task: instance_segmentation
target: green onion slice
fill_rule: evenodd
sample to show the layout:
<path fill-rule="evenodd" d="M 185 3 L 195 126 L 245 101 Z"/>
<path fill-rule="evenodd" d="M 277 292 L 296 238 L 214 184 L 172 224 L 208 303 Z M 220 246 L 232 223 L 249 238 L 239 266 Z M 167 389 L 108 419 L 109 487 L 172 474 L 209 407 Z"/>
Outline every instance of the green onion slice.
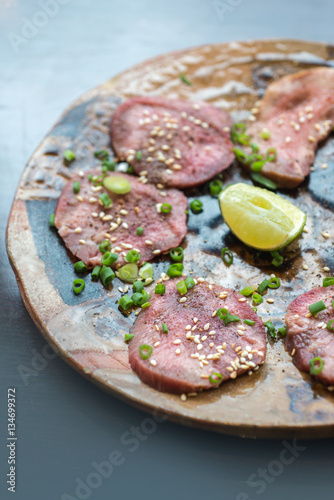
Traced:
<path fill-rule="evenodd" d="M 252 143 L 251 146 L 252 152 L 255 153 L 259 153 L 260 149 L 260 148 L 256 143 Z"/>
<path fill-rule="evenodd" d="M 111 244 L 109 240 L 103 240 L 99 245 L 99 250 L 103 253 L 110 251 L 111 247 Z"/>
<path fill-rule="evenodd" d="M 141 294 L 144 290 L 144 286 L 142 282 L 143 281 L 135 281 L 133 284 L 133 288 L 134 292 L 141 292 Z"/>
<path fill-rule="evenodd" d="M 273 277 L 269 279 L 268 283 L 268 287 L 272 289 L 276 289 L 280 287 L 281 283 L 278 277 Z"/>
<path fill-rule="evenodd" d="M 263 160 L 259 161 L 255 161 L 251 166 L 251 171 L 254 172 L 259 172 L 261 171 L 263 167 L 266 162 L 266 160 Z"/>
<path fill-rule="evenodd" d="M 223 321 L 226 326 L 230 323 L 233 322 L 239 322 L 240 320 L 240 318 L 239 317 L 235 315 L 231 315 L 227 309 L 225 308 L 221 308 L 217 310 L 217 316 Z"/>
<path fill-rule="evenodd" d="M 195 286 L 195 282 L 193 278 L 191 277 L 187 277 L 185 281 L 185 284 L 188 290 L 193 288 Z"/>
<path fill-rule="evenodd" d="M 213 372 L 215 373 L 211 373 L 209 377 L 209 381 L 213 384 L 218 384 L 223 380 L 223 376 L 218 372 Z"/>
<path fill-rule="evenodd" d="M 150 307 L 151 304 L 149 302 L 145 302 L 145 303 L 141 305 L 142 309 L 144 309 Z"/>
<path fill-rule="evenodd" d="M 320 356 L 314 358 L 309 361 L 311 375 L 316 375 L 320 373 L 323 370 L 324 362 Z"/>
<path fill-rule="evenodd" d="M 162 204 L 160 209 L 161 213 L 168 214 L 172 211 L 172 205 L 168 204 L 169 203 L 164 203 Z"/>
<path fill-rule="evenodd" d="M 84 290 L 85 286 L 85 281 L 82 279 L 77 279 L 73 281 L 73 290 L 75 294 L 79 294 Z"/>
<path fill-rule="evenodd" d="M 135 158 L 137 160 L 141 160 L 143 155 L 142 156 L 142 151 L 138 150 L 136 153 Z"/>
<path fill-rule="evenodd" d="M 323 279 L 323 287 L 326 287 L 334 285 L 334 277 L 327 277 Z"/>
<path fill-rule="evenodd" d="M 259 304 L 258 305 L 262 303 L 263 302 L 263 298 L 260 294 L 256 293 L 254 293 L 252 297 L 253 300 L 255 304 Z"/>
<path fill-rule="evenodd" d="M 276 338 L 277 334 L 274 326 L 272 322 L 270 320 L 264 323 L 265 327 L 266 326 L 268 334 L 269 334 L 271 338 Z"/>
<path fill-rule="evenodd" d="M 185 281 L 181 280 L 176 285 L 177 289 L 181 295 L 183 295 L 187 293 L 187 287 Z"/>
<path fill-rule="evenodd" d="M 117 275 L 122 281 L 133 283 L 138 280 L 138 268 L 137 264 L 133 263 L 130 263 L 125 265 L 118 270 Z"/>
<path fill-rule="evenodd" d="M 270 139 L 271 135 L 270 131 L 265 129 L 261 131 L 260 136 L 262 139 L 266 140 Z"/>
<path fill-rule="evenodd" d="M 121 176 L 109 176 L 104 178 L 103 183 L 104 186 L 107 190 L 112 192 L 116 194 L 126 194 L 130 192 L 131 190 L 131 185 L 130 181 L 126 178 Z"/>
<path fill-rule="evenodd" d="M 157 284 L 155 288 L 155 294 L 158 294 L 163 295 L 165 292 L 166 288 L 164 284 Z"/>
<path fill-rule="evenodd" d="M 327 329 L 333 332 L 334 332 L 334 327 L 332 325 L 334 321 L 334 319 L 330 320 L 327 324 Z"/>
<path fill-rule="evenodd" d="M 74 194 L 78 194 L 80 191 L 80 183 L 77 181 L 73 183 L 73 190 Z"/>
<path fill-rule="evenodd" d="M 252 161 L 252 157 L 246 154 L 245 152 L 238 148 L 233 148 L 232 150 L 235 154 L 236 155 L 236 159 L 242 164 L 246 165 L 251 163 Z"/>
<path fill-rule="evenodd" d="M 285 337 L 287 333 L 287 331 L 286 327 L 283 326 L 283 327 L 278 328 L 278 331 L 282 337 Z"/>
<path fill-rule="evenodd" d="M 71 150 L 68 149 L 64 151 L 63 156 L 65 163 L 69 164 L 73 162 L 76 158 L 76 157 L 75 153 Z"/>
<path fill-rule="evenodd" d="M 279 267 L 283 263 L 284 259 L 280 254 L 278 251 L 272 251 L 271 254 L 273 258 L 272 263 L 275 267 Z"/>
<path fill-rule="evenodd" d="M 115 171 L 116 164 L 115 162 L 108 159 L 104 159 L 102 163 L 102 169 L 104 169 L 104 171 Z"/>
<path fill-rule="evenodd" d="M 238 139 L 240 135 L 245 133 L 246 129 L 246 125 L 243 123 L 234 123 L 231 129 L 231 139 L 234 143 L 238 142 Z"/>
<path fill-rule="evenodd" d="M 265 279 L 260 283 L 262 284 L 258 285 L 257 292 L 261 295 L 263 295 L 264 291 L 268 288 L 269 284 L 268 280 L 266 279 Z"/>
<path fill-rule="evenodd" d="M 167 271 L 167 275 L 172 278 L 173 277 L 181 276 L 184 269 L 184 268 L 183 264 L 179 263 L 175 263 L 170 266 Z"/>
<path fill-rule="evenodd" d="M 277 158 L 277 150 L 274 148 L 269 148 L 267 151 L 267 157 L 266 155 L 267 161 L 274 162 Z"/>
<path fill-rule="evenodd" d="M 75 271 L 80 273 L 81 272 L 85 272 L 88 268 L 83 261 L 79 261 L 75 263 L 74 266 Z"/>
<path fill-rule="evenodd" d="M 150 345 L 144 344 L 139 347 L 139 351 L 141 358 L 145 360 L 149 358 L 151 355 L 153 351 L 153 349 Z"/>
<path fill-rule="evenodd" d="M 101 267 L 99 266 L 95 266 L 91 274 L 91 279 L 94 281 L 98 281 L 100 275 Z"/>
<path fill-rule="evenodd" d="M 180 80 L 187 85 L 190 86 L 192 85 L 192 83 L 185 74 L 181 73 L 179 76 Z"/>
<path fill-rule="evenodd" d="M 129 342 L 134 336 L 134 334 L 125 334 L 124 339 L 125 342 Z"/>
<path fill-rule="evenodd" d="M 101 258 L 101 261 L 102 265 L 107 266 L 112 266 L 113 263 L 118 259 L 118 255 L 108 251 L 106 252 L 105 252 Z"/>
<path fill-rule="evenodd" d="M 145 230 L 141 227 L 138 227 L 136 231 L 136 233 L 138 236 L 142 236 L 144 231 Z"/>
<path fill-rule="evenodd" d="M 244 324 L 246 324 L 250 326 L 252 326 L 256 323 L 255 322 L 254 320 L 245 319 L 244 322 Z"/>
<path fill-rule="evenodd" d="M 140 253 L 137 251 L 133 249 L 126 254 L 125 259 L 128 262 L 133 263 L 137 263 L 140 259 Z"/>
<path fill-rule="evenodd" d="M 209 185 L 209 188 L 211 196 L 215 197 L 219 195 L 223 188 L 223 184 L 221 180 L 217 179 L 212 181 L 211 181 Z"/>
<path fill-rule="evenodd" d="M 321 311 L 326 309 L 326 307 L 323 301 L 321 300 L 317 302 L 309 305 L 309 310 L 312 315 L 315 315 Z"/>
<path fill-rule="evenodd" d="M 54 227 L 55 225 L 55 214 L 50 214 L 49 217 L 49 225 L 50 227 Z"/>
<path fill-rule="evenodd" d="M 255 287 L 246 287 L 242 289 L 239 293 L 244 296 L 247 297 L 253 294 L 255 290 Z"/>
<path fill-rule="evenodd" d="M 180 262 L 183 260 L 184 256 L 184 251 L 182 247 L 177 247 L 170 250 L 170 256 L 172 260 L 176 262 Z"/>
<path fill-rule="evenodd" d="M 163 323 L 165 324 L 162 324 L 162 329 L 163 333 L 167 334 L 168 333 L 168 329 L 167 324 Z"/>
<path fill-rule="evenodd" d="M 112 201 L 106 193 L 102 193 L 99 197 L 100 201 L 101 201 L 103 206 L 106 208 L 108 208 L 112 206 Z"/>
<path fill-rule="evenodd" d="M 154 275 L 154 269 L 152 264 L 148 263 L 144 263 L 142 267 L 140 268 L 139 273 L 140 278 L 144 279 L 142 280 L 153 279 Z"/>
<path fill-rule="evenodd" d="M 192 212 L 196 214 L 202 212 L 203 208 L 203 204 L 200 200 L 196 199 L 194 199 L 190 204 L 190 208 Z"/>
<path fill-rule="evenodd" d="M 110 157 L 108 151 L 104 150 L 99 150 L 101 151 L 95 151 L 94 154 L 95 158 L 100 159 L 98 160 L 103 160 Z"/>
<path fill-rule="evenodd" d="M 102 282 L 105 287 L 109 285 L 113 280 L 115 278 L 115 274 L 111 268 L 106 266 L 102 266 L 102 268 L 100 271 L 100 278 Z"/>
<path fill-rule="evenodd" d="M 277 186 L 274 182 L 269 179 L 268 179 L 259 173 L 257 172 L 252 172 L 251 175 L 252 180 L 257 183 L 265 187 L 266 188 L 274 191 L 277 190 Z"/>
<path fill-rule="evenodd" d="M 221 251 L 222 259 L 227 266 L 230 266 L 233 262 L 233 253 L 226 247 L 224 247 Z"/>
<path fill-rule="evenodd" d="M 128 309 L 133 305 L 133 301 L 128 295 L 124 295 L 119 301 L 119 305 L 123 310 L 127 310 Z"/>

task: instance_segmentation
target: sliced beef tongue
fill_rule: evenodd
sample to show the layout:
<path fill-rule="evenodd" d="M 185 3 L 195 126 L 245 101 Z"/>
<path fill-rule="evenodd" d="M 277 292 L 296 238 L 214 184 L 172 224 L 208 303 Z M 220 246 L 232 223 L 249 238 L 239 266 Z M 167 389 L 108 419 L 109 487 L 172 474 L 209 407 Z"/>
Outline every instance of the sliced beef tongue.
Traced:
<path fill-rule="evenodd" d="M 119 159 L 125 160 L 132 165 L 136 173 L 147 178 L 149 182 L 162 184 L 166 186 L 184 188 L 196 186 L 210 179 L 228 167 L 234 159 L 234 155 L 231 151 L 233 146 L 230 140 L 229 128 L 231 124 L 231 119 L 229 115 L 214 106 L 203 103 L 195 103 L 164 98 L 146 97 L 138 97 L 127 100 L 118 108 L 113 116 L 111 124 L 111 139 L 112 145 Z"/>
<path fill-rule="evenodd" d="M 118 253 L 119 257 L 114 266 L 125 263 L 125 256 L 129 249 L 137 249 L 141 255 L 140 263 L 150 260 L 161 253 L 179 245 L 187 233 L 186 218 L 187 199 L 180 191 L 172 189 L 161 192 L 153 186 L 140 182 L 137 177 L 124 174 L 109 172 L 108 176 L 122 177 L 129 180 L 131 187 L 131 191 L 124 195 L 115 194 L 101 187 L 98 191 L 88 179 L 89 174 L 96 176 L 102 173 L 98 170 L 85 172 L 83 177 L 78 175 L 67 183 L 60 197 L 56 210 L 55 224 L 68 249 L 79 259 L 89 266 L 93 266 L 100 263 L 102 254 L 99 250 L 99 244 L 104 240 L 108 239 L 111 243 L 111 248 L 114 253 Z M 104 208 L 99 202 L 99 196 L 105 192 L 113 202 L 111 208 Z M 169 214 L 159 212 L 159 205 L 167 202 L 173 208 Z M 73 184 L 76 180 L 80 183 L 80 192 L 76 196 L 73 192 Z M 137 235 L 138 226 L 144 229 L 142 236 Z"/>
<path fill-rule="evenodd" d="M 303 371 L 310 373 L 311 368 L 309 363 L 316 358 L 321 358 L 323 365 L 323 369 L 313 376 L 327 385 L 334 386 L 334 332 L 329 330 L 327 327 L 328 322 L 334 318 L 334 310 L 332 305 L 334 298 L 334 286 L 315 288 L 314 289 L 298 297 L 288 306 L 286 318 L 287 334 L 286 341 L 286 345 L 289 352 L 293 357 L 293 361 L 297 368 Z M 327 308 L 320 312 L 315 316 L 310 315 L 309 309 L 309 305 L 322 300 Z M 320 370 L 320 361 L 314 361 L 316 371 Z"/>
<path fill-rule="evenodd" d="M 129 344 L 129 358 L 131 366 L 143 382 L 158 390 L 173 393 L 189 393 L 217 387 L 220 383 L 256 369 L 264 361 L 266 354 L 266 332 L 263 323 L 247 302 L 239 302 L 240 294 L 219 286 L 197 281 L 196 286 L 181 296 L 176 287 L 177 278 L 166 282 L 166 291 L 164 295 L 151 295 L 151 307 L 142 311 L 135 321 L 130 333 L 135 334 Z M 221 308 L 226 308 L 231 315 L 237 315 L 241 321 L 225 324 L 214 312 Z M 142 359 L 139 348 L 144 345 L 152 346 L 154 352 L 146 359 Z M 245 318 L 255 322 L 253 327 L 244 323 Z M 163 333 L 162 324 L 167 325 L 168 333 Z M 221 374 L 223 378 L 218 377 L 215 373 Z"/>
<path fill-rule="evenodd" d="M 256 119 L 247 129 L 247 134 L 251 135 L 252 141 L 260 147 L 260 152 L 265 154 L 269 148 L 275 148 L 277 152 L 277 157 L 276 161 L 264 163 L 261 174 L 271 179 L 280 187 L 291 189 L 297 186 L 308 176 L 315 157 L 315 151 L 319 142 L 326 138 L 332 130 L 334 115 L 334 69 L 328 68 L 318 68 L 300 72 L 285 77 L 269 85 L 265 95 L 261 102 Z M 270 139 L 263 139 L 260 135 L 262 131 L 270 133 Z M 245 165 L 245 169 L 250 169 L 250 165 Z"/>

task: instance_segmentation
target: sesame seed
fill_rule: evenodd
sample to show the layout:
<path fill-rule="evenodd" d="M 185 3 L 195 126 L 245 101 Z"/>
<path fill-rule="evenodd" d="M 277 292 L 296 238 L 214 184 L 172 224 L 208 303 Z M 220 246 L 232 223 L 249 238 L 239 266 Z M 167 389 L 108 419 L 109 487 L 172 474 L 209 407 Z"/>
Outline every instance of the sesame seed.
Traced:
<path fill-rule="evenodd" d="M 105 221 L 109 221 L 113 219 L 113 216 L 111 215 L 106 215 L 102 217 L 102 220 Z"/>
<path fill-rule="evenodd" d="M 215 311 L 212 313 L 212 317 L 215 317 L 217 313 L 217 311 Z"/>
<path fill-rule="evenodd" d="M 196 331 L 195 330 L 197 327 L 197 325 L 196 325 L 192 327 L 192 331 Z"/>
<path fill-rule="evenodd" d="M 308 233 L 308 228 L 306 227 L 304 227 L 303 231 L 304 233 Z"/>
<path fill-rule="evenodd" d="M 309 311 L 306 315 L 305 313 L 305 318 L 310 318 L 312 315 Z"/>
<path fill-rule="evenodd" d="M 268 298 L 267 301 L 267 303 L 272 304 L 274 303 L 274 299 L 270 298 Z"/>
<path fill-rule="evenodd" d="M 223 128 L 223 131 L 226 132 L 230 132 L 230 127 L 227 126 Z"/>
<path fill-rule="evenodd" d="M 306 120 L 304 116 L 300 116 L 299 121 L 300 123 L 304 123 Z"/>
<path fill-rule="evenodd" d="M 203 348 L 202 344 L 199 343 L 197 346 L 197 349 L 198 351 L 202 349 Z"/>
<path fill-rule="evenodd" d="M 152 252 L 154 255 L 159 255 L 161 252 L 161 250 L 159 249 L 157 249 Z"/>
<path fill-rule="evenodd" d="M 173 344 L 174 342 L 174 346 L 175 345 L 181 344 L 181 340 L 179 339 L 175 339 L 177 340 L 174 340 Z"/>
<path fill-rule="evenodd" d="M 237 330 L 238 335 L 243 336 L 244 334 L 245 333 L 241 330 Z"/>
<path fill-rule="evenodd" d="M 185 402 L 187 399 L 187 398 L 186 394 L 182 394 L 180 397 L 181 401 Z"/>
<path fill-rule="evenodd" d="M 157 364 L 156 360 L 152 359 L 151 358 L 150 363 L 152 366 L 156 366 Z"/>
<path fill-rule="evenodd" d="M 126 249 L 132 249 L 133 247 L 133 245 L 132 244 L 122 243 L 121 242 L 121 246 Z"/>
<path fill-rule="evenodd" d="M 209 330 L 210 326 L 210 323 L 206 323 L 208 324 L 205 324 L 204 329 L 205 331 Z"/>
<path fill-rule="evenodd" d="M 123 293 L 123 288 L 122 287 L 118 287 L 119 292 L 122 293 Z"/>
<path fill-rule="evenodd" d="M 287 143 L 290 143 L 291 141 L 291 137 L 289 136 L 288 135 L 285 139 L 286 144 Z"/>
<path fill-rule="evenodd" d="M 153 245 L 153 242 L 149 240 L 145 240 L 145 244 L 148 245 Z"/>
<path fill-rule="evenodd" d="M 180 347 L 179 349 L 178 347 L 175 351 L 175 354 L 178 355 L 181 353 Z"/>
<path fill-rule="evenodd" d="M 125 222 L 123 222 L 122 225 L 125 229 L 128 229 L 129 227 L 127 223 Z"/>
<path fill-rule="evenodd" d="M 182 168 L 183 167 L 179 164 L 174 164 L 172 168 L 175 170 L 181 170 Z"/>
<path fill-rule="evenodd" d="M 294 355 L 296 351 L 295 348 L 294 348 L 291 353 L 291 356 L 295 356 Z"/>
<path fill-rule="evenodd" d="M 114 223 L 111 223 L 110 226 L 110 231 L 112 231 L 118 228 L 118 224 Z"/>
<path fill-rule="evenodd" d="M 191 330 L 191 325 L 187 325 L 185 328 L 185 330 Z"/>
<path fill-rule="evenodd" d="M 193 318 L 193 322 L 196 324 L 198 322 L 198 318 L 194 317 L 196 318 Z"/>
<path fill-rule="evenodd" d="M 91 216 L 95 218 L 98 217 L 98 213 L 94 212 L 93 213 L 92 211 Z"/>
<path fill-rule="evenodd" d="M 303 270 L 308 270 L 308 266 L 305 264 L 303 264 L 302 267 Z"/>
<path fill-rule="evenodd" d="M 90 197 L 89 199 L 89 203 L 93 203 L 97 202 L 97 199 L 94 197 Z"/>
<path fill-rule="evenodd" d="M 81 233 L 82 231 L 81 227 L 77 227 L 74 231 L 76 233 Z"/>
<path fill-rule="evenodd" d="M 79 243 L 83 245 L 86 244 L 86 241 L 82 239 L 81 240 L 80 238 Z"/>
<path fill-rule="evenodd" d="M 328 232 L 327 231 L 323 231 L 322 233 L 321 231 L 321 235 L 326 239 L 328 239 L 330 236 Z"/>
<path fill-rule="evenodd" d="M 230 376 L 230 378 L 235 379 L 237 376 L 237 371 L 233 371 Z"/>
<path fill-rule="evenodd" d="M 223 299 L 227 297 L 228 293 L 226 292 L 222 292 L 219 296 L 219 298 Z"/>
<path fill-rule="evenodd" d="M 328 165 L 329 164 L 325 163 L 321 165 L 322 170 L 323 169 L 327 169 Z"/>
<path fill-rule="evenodd" d="M 209 335 L 215 335 L 216 333 L 217 332 L 213 330 L 209 332 Z"/>
<path fill-rule="evenodd" d="M 238 299 L 239 302 L 245 302 L 247 299 L 243 297 L 243 298 Z"/>
<path fill-rule="evenodd" d="M 308 136 L 308 141 L 313 143 L 317 141 L 316 140 L 313 136 L 309 135 L 311 136 Z"/>
<path fill-rule="evenodd" d="M 209 377 L 209 375 L 205 374 L 201 374 L 201 378 L 206 379 L 210 378 Z"/>
<path fill-rule="evenodd" d="M 208 338 L 205 334 L 202 338 L 201 338 L 202 343 L 203 342 Z"/>
<path fill-rule="evenodd" d="M 203 277 L 202 279 L 201 277 L 197 279 L 199 283 L 201 283 L 205 281 Z"/>
<path fill-rule="evenodd" d="M 326 272 L 330 271 L 330 268 L 329 267 L 325 267 L 322 269 Z"/>
<path fill-rule="evenodd" d="M 184 303 L 188 300 L 187 299 L 186 297 L 182 297 L 179 301 L 180 303 Z"/>

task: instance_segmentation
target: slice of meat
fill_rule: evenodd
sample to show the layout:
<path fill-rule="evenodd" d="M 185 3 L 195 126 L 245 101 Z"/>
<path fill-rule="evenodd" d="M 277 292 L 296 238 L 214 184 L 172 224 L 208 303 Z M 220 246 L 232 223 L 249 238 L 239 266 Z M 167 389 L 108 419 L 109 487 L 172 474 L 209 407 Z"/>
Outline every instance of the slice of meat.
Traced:
<path fill-rule="evenodd" d="M 131 366 L 143 382 L 159 390 L 174 393 L 187 393 L 217 387 L 219 383 L 212 383 L 208 377 L 214 373 L 220 373 L 225 381 L 238 376 L 255 368 L 264 361 L 266 353 L 266 331 L 261 319 L 257 316 L 247 302 L 239 302 L 240 294 L 216 285 L 200 282 L 182 297 L 176 288 L 177 278 L 166 282 L 166 292 L 163 296 L 151 294 L 151 306 L 140 313 L 131 330 L 134 335 L 129 344 L 129 358 Z M 226 325 L 217 315 L 211 315 L 220 308 L 227 308 L 230 314 L 238 315 L 242 321 Z M 154 349 L 149 359 L 142 359 L 139 350 L 140 345 L 150 345 Z M 256 322 L 253 327 L 243 323 L 245 318 Z M 162 324 L 167 324 L 168 334 L 162 332 Z"/>
<path fill-rule="evenodd" d="M 233 162 L 234 155 L 231 151 L 233 146 L 229 137 L 229 128 L 231 124 L 231 119 L 229 115 L 215 107 L 204 103 L 195 103 L 164 98 L 138 97 L 127 100 L 116 110 L 111 122 L 111 139 L 112 145 L 119 159 L 128 161 L 133 167 L 137 174 L 145 175 L 150 182 L 163 184 L 171 187 L 186 188 L 196 186 L 210 179 L 225 169 Z M 139 152 L 140 159 L 135 155 Z"/>
<path fill-rule="evenodd" d="M 334 309 L 332 305 L 334 298 L 334 286 L 322 287 L 314 289 L 297 297 L 288 307 L 286 317 L 287 334 L 286 341 L 286 345 L 289 352 L 293 357 L 293 362 L 298 369 L 306 372 L 310 372 L 310 367 L 309 362 L 314 358 L 319 357 L 323 360 L 324 364 L 322 371 L 314 376 L 319 380 L 325 384 L 334 386 L 334 333 L 323 327 L 332 319 L 334 319 Z M 309 315 L 309 305 L 322 300 L 326 306 L 326 310 L 321 311 L 316 316 L 304 317 Z"/>
<path fill-rule="evenodd" d="M 114 266 L 125 263 L 124 255 L 132 248 L 139 250 L 141 256 L 140 263 L 153 259 L 157 255 L 179 245 L 187 232 L 186 219 L 187 199 L 180 191 L 172 189 L 164 192 L 167 196 L 162 196 L 160 191 L 152 185 L 141 183 L 137 177 L 124 174 L 110 172 L 107 176 L 116 176 L 128 179 L 131 185 L 131 191 L 123 196 L 112 193 L 104 188 L 98 191 L 94 191 L 94 186 L 88 179 L 89 174 L 96 176 L 101 174 L 100 170 L 85 172 L 84 177 L 76 176 L 67 183 L 59 199 L 55 216 L 55 224 L 68 249 L 88 266 L 93 266 L 100 263 L 102 254 L 99 250 L 99 243 L 108 238 L 111 243 L 112 251 L 120 255 Z M 99 196 L 105 191 L 112 200 L 112 206 L 106 210 L 99 202 Z M 170 214 L 159 213 L 156 205 L 160 203 L 168 203 L 173 206 Z M 80 192 L 77 196 L 73 192 L 73 183 L 76 181 L 80 182 Z M 142 236 L 138 236 L 136 232 L 138 227 L 142 227 L 144 231 Z"/>
<path fill-rule="evenodd" d="M 260 148 L 260 152 L 266 155 L 266 151 L 270 148 L 275 148 L 277 152 L 277 161 L 265 163 L 261 171 L 264 176 L 272 180 L 280 187 L 291 189 L 297 186 L 308 176 L 315 157 L 315 151 L 319 142 L 326 138 L 332 130 L 334 115 L 334 69 L 328 68 L 316 68 L 287 76 L 269 85 L 265 95 L 260 104 L 256 119 L 247 129 L 247 133 Z M 260 135 L 263 130 L 268 130 L 272 136 L 267 140 L 261 139 Z M 245 165 L 246 169 L 250 170 L 250 165 Z M 250 149 L 246 148 L 246 152 L 250 154 Z"/>

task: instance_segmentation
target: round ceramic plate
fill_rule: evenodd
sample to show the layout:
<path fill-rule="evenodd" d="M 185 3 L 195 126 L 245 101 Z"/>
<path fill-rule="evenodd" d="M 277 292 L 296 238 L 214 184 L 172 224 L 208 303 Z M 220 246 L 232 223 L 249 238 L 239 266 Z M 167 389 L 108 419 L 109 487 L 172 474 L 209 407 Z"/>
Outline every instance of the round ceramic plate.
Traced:
<path fill-rule="evenodd" d="M 110 149 L 108 130 L 111 115 L 123 99 L 138 95 L 160 95 L 176 98 L 207 101 L 231 113 L 236 120 L 246 119 L 250 110 L 263 94 L 267 85 L 285 75 L 319 65 L 333 65 L 334 47 L 323 44 L 285 40 L 275 40 L 208 45 L 161 56 L 138 65 L 85 94 L 69 108 L 39 146 L 26 166 L 15 197 L 8 224 L 7 240 L 9 257 L 25 304 L 41 333 L 63 359 L 83 375 L 103 389 L 144 410 L 162 410 L 173 421 L 231 434 L 256 437 L 317 437 L 334 436 L 334 394 L 295 368 L 281 340 L 268 340 L 267 362 L 256 372 L 222 384 L 218 389 L 203 392 L 182 402 L 179 396 L 159 392 L 143 384 L 129 366 L 127 348 L 123 338 L 135 319 L 134 313 L 122 314 L 118 308 L 121 283 L 116 278 L 108 291 L 87 276 L 85 291 L 77 297 L 71 289 L 74 277 L 73 260 L 55 230 L 48 228 L 48 215 L 53 212 L 64 184 L 76 171 L 90 168 L 98 163 L 93 154 L 95 150 Z M 287 250 L 285 266 L 273 269 L 267 257 L 250 251 L 231 234 L 221 217 L 217 200 L 208 195 L 208 185 L 187 193 L 190 200 L 194 197 L 201 198 L 205 210 L 199 215 L 189 214 L 187 237 L 183 244 L 185 251 L 185 269 L 212 282 L 238 290 L 248 284 L 256 285 L 273 272 L 282 280 L 281 289 L 269 291 L 275 304 L 262 303 L 258 311 L 264 320 L 270 319 L 277 325 L 282 323 L 287 306 L 296 296 L 322 283 L 324 265 L 334 270 L 333 248 L 334 234 L 333 220 L 334 196 L 328 181 L 334 174 L 334 140 L 330 137 L 318 150 L 314 169 L 309 178 L 297 189 L 291 192 L 280 192 L 308 213 L 307 232 Z M 251 182 L 236 164 L 224 172 L 224 182 Z M 236 254 L 233 265 L 227 269 L 220 257 L 220 249 L 227 246 Z M 77 160 L 69 167 L 63 166 L 62 153 L 68 147 L 76 152 Z M 168 267 L 168 259 L 162 257 L 154 262 L 156 277 Z M 180 72 L 186 74 L 193 85 L 188 86 L 179 79 Z M 320 234 L 324 230 L 328 230 L 331 238 L 326 239 Z"/>

